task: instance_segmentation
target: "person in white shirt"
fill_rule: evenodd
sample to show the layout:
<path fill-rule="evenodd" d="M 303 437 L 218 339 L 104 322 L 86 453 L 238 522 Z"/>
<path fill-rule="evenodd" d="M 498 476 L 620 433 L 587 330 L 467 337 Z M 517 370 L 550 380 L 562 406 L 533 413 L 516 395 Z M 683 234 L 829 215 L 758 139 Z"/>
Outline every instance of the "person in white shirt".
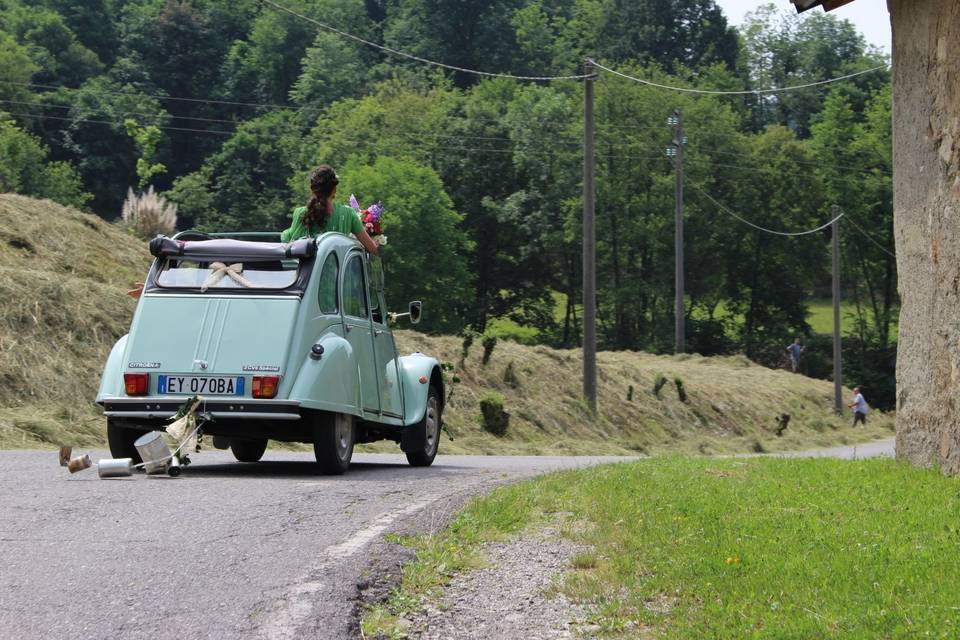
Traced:
<path fill-rule="evenodd" d="M 859 386 L 853 388 L 854 397 L 852 403 L 847 405 L 854 410 L 854 417 L 852 426 L 855 427 L 859 421 L 866 428 L 866 423 L 865 421 L 866 415 L 869 410 L 869 406 L 865 400 L 862 394 Z"/>

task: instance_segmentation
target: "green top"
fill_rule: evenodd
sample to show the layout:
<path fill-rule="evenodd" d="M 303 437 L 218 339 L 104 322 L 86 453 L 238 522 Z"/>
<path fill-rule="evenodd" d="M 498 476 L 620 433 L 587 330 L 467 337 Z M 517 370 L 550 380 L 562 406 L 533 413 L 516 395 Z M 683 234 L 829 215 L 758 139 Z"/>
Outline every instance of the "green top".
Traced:
<path fill-rule="evenodd" d="M 327 221 L 324 229 L 320 230 L 302 223 L 302 217 L 306 210 L 306 206 L 295 208 L 292 213 L 291 226 L 281 233 L 281 242 L 289 242 L 304 237 L 311 237 L 323 232 L 333 231 L 347 235 L 352 233 L 357 236 L 365 229 L 356 212 L 347 205 L 335 203 L 332 212 Z"/>

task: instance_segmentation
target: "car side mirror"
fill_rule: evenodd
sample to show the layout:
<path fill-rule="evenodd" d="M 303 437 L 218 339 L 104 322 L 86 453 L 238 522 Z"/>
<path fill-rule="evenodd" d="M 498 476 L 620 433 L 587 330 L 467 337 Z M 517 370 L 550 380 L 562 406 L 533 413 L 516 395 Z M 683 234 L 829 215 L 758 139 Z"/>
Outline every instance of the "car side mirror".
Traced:
<path fill-rule="evenodd" d="M 409 303 L 409 316 L 411 324 L 417 324 L 420 322 L 422 309 L 422 301 L 413 301 Z"/>

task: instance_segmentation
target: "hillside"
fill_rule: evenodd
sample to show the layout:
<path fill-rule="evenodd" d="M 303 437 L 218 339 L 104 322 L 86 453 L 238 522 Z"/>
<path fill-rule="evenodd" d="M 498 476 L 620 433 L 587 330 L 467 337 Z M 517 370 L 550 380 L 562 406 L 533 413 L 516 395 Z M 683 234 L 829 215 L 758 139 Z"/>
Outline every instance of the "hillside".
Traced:
<path fill-rule="evenodd" d="M 461 363 L 462 338 L 433 337 L 406 330 L 396 332 L 400 352 L 422 351 L 454 365 L 460 382 L 452 385 L 446 420 L 453 441 L 444 436 L 440 451 L 448 453 L 606 454 L 675 451 L 714 453 L 791 449 L 874 438 L 891 432 L 893 419 L 876 415 L 869 430 L 852 432 L 831 413 L 832 384 L 764 368 L 739 357 L 659 356 L 633 352 L 599 353 L 599 417 L 592 418 L 580 398 L 580 364 L 577 352 L 499 341 L 485 366 L 478 340 Z M 92 402 L 107 353 L 116 339 L 126 332 L 135 303 L 124 294 L 129 285 L 142 278 L 150 262 L 145 243 L 101 219 L 50 202 L 0 194 L 0 375 L 0 447 L 43 447 L 63 442 L 86 446 L 103 446 L 105 439 L 104 422 Z M 504 437 L 491 436 L 480 427 L 479 398 L 489 391 L 501 392 L 511 422 Z M 783 437 L 775 436 L 776 416 L 788 412 L 792 419 Z M 658 373 L 668 378 L 658 397 L 652 390 Z M 679 399 L 674 377 L 682 379 L 688 402 Z M 371 449 L 396 451 L 394 444 L 380 443 Z"/>

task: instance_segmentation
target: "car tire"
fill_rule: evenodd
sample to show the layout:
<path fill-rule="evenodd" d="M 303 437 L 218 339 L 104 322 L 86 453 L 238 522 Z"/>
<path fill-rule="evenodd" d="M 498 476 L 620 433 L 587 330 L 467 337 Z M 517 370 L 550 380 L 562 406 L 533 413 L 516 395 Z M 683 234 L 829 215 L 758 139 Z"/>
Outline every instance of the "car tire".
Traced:
<path fill-rule="evenodd" d="M 425 413 L 423 418 L 418 424 L 407 428 L 415 430 L 411 435 L 411 440 L 421 445 L 415 450 L 406 452 L 407 461 L 411 466 L 420 467 L 431 466 L 438 452 L 441 427 L 442 423 L 442 404 L 439 392 L 435 386 L 431 385 L 428 394 Z"/>
<path fill-rule="evenodd" d="M 240 462 L 251 463 L 258 462 L 264 454 L 267 447 L 267 439 L 252 439 L 230 438 L 230 448 L 236 460 Z"/>
<path fill-rule="evenodd" d="M 142 463 L 142 459 L 134 444 L 137 439 L 150 431 L 145 430 L 121 426 L 108 417 L 107 422 L 107 432 L 109 448 L 112 457 L 116 459 L 123 458 L 131 458 L 134 464 L 138 464 Z"/>
<path fill-rule="evenodd" d="M 318 415 L 314 427 L 314 449 L 316 461 L 322 473 L 326 475 L 341 475 L 348 470 L 353 453 L 355 437 L 354 418 L 348 414 L 324 412 Z"/>

